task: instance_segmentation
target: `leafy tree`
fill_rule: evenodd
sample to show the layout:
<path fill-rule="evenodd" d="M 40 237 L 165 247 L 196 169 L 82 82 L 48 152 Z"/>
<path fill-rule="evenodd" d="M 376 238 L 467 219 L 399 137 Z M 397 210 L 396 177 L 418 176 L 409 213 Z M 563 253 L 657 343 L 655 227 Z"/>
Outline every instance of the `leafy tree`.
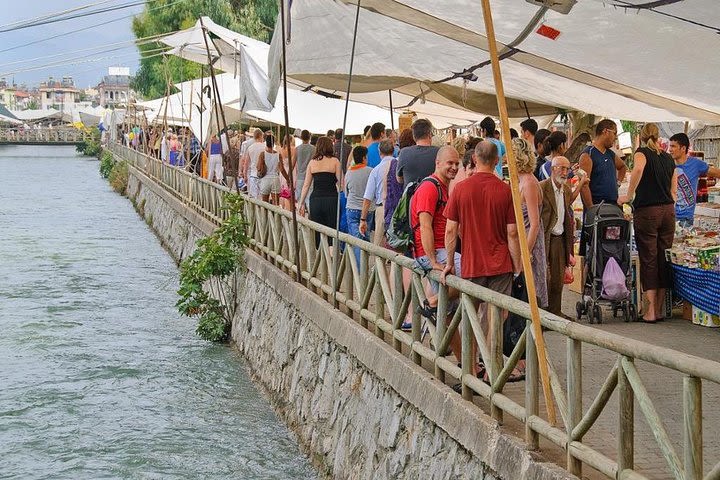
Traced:
<path fill-rule="evenodd" d="M 137 39 L 189 28 L 202 16 L 207 16 L 219 25 L 248 36 L 264 41 L 269 42 L 277 15 L 278 7 L 276 0 L 186 0 L 178 2 L 174 0 L 156 0 L 147 4 L 144 11 L 133 20 L 133 31 Z M 175 57 L 151 56 L 154 50 L 163 46 L 159 43 L 152 42 L 138 47 L 142 56 L 150 56 L 141 59 L 140 67 L 133 81 L 132 87 L 143 96 L 149 98 L 157 98 L 165 95 L 168 80 L 172 83 L 198 78 L 203 74 L 201 65 Z"/>

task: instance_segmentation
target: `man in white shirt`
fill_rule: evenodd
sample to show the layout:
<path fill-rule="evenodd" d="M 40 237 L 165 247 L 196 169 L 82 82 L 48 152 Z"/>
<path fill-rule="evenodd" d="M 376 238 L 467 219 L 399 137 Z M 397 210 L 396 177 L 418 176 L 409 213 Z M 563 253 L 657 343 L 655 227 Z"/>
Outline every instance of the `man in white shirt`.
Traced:
<path fill-rule="evenodd" d="M 548 297 L 549 303 L 548 310 L 557 315 L 570 319 L 561 312 L 565 270 L 571 263 L 570 259 L 573 255 L 574 233 L 574 221 L 571 203 L 572 193 L 567 181 L 570 165 L 569 159 L 561 156 L 552 158 L 551 177 L 539 183 L 543 193 L 543 201 L 541 217 L 544 226 L 545 248 L 548 264 Z"/>
<path fill-rule="evenodd" d="M 372 170 L 368 179 L 364 195 L 363 205 L 360 219 L 359 230 L 362 235 L 366 235 L 369 229 L 367 223 L 367 216 L 371 206 L 371 202 L 375 203 L 375 231 L 373 243 L 377 245 L 384 245 L 384 203 L 387 192 L 387 176 L 390 165 L 393 159 L 394 145 L 390 140 L 385 139 L 379 142 L 378 149 L 381 160 L 379 164 Z"/>
<path fill-rule="evenodd" d="M 249 196 L 253 198 L 260 198 L 260 179 L 257 172 L 257 163 L 260 155 L 265 149 L 264 137 L 263 132 L 259 129 L 255 129 L 253 135 L 253 143 L 247 146 L 246 150 L 242 157 L 243 173 L 243 177 L 247 185 L 247 191 Z"/>

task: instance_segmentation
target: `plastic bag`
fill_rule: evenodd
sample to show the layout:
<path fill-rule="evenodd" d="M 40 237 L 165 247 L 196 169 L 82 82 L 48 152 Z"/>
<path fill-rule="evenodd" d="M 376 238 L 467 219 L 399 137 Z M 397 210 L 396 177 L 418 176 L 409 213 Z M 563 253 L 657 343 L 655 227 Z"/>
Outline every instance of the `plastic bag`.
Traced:
<path fill-rule="evenodd" d="M 612 257 L 607 262 L 602 277 L 602 282 L 603 286 L 602 293 L 602 297 L 609 300 L 622 300 L 627 298 L 629 294 L 629 291 L 626 285 L 626 278 L 616 259 Z"/>
<path fill-rule="evenodd" d="M 563 282 L 565 284 L 572 284 L 574 281 L 574 276 L 572 267 L 569 266 L 565 268 Z"/>

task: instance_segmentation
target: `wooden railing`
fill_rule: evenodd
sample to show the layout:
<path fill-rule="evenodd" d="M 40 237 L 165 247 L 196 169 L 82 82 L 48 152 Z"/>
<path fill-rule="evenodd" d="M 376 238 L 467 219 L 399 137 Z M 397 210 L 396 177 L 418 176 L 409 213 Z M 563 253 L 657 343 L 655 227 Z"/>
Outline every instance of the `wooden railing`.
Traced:
<path fill-rule="evenodd" d="M 461 381 L 463 398 L 470 401 L 475 393 L 488 401 L 490 415 L 501 424 L 506 414 L 524 425 L 524 439 L 528 448 L 538 449 L 540 436 L 565 450 L 565 466 L 569 472 L 580 476 L 583 463 L 613 479 L 646 479 L 634 468 L 635 434 L 635 401 L 653 431 L 654 438 L 674 478 L 689 480 L 720 479 L 720 462 L 703 476 L 703 420 L 701 394 L 703 381 L 720 384 L 720 363 L 621 336 L 569 321 L 543 311 L 541 317 L 543 328 L 566 337 L 566 372 L 564 384 L 552 361 L 548 359 L 552 391 L 561 419 L 561 425 L 550 425 L 539 409 L 538 361 L 531 328 L 526 328 L 510 356 L 503 357 L 502 311 L 506 310 L 530 319 L 529 305 L 456 277 L 450 277 L 446 283 L 460 292 L 459 302 L 452 315 L 447 286 L 440 286 L 437 319 L 452 318 L 448 323 L 427 324 L 431 342 L 422 342 L 421 318 L 415 307 L 425 301 L 424 273 L 409 258 L 342 233 L 338 236 L 346 247 L 338 260 L 337 276 L 333 279 L 331 243 L 336 234 L 334 230 L 299 217 L 299 244 L 301 275 L 308 288 L 329 301 L 337 300 L 340 309 L 385 340 L 390 340 L 397 351 L 407 353 L 411 361 L 419 365 L 425 363 L 441 382 L 451 377 Z M 152 178 L 191 208 L 218 224 L 223 220 L 222 198 L 228 189 L 119 145 L 112 145 L 112 151 Z M 248 197 L 245 203 L 245 214 L 250 224 L 251 248 L 294 277 L 296 270 L 294 259 L 295 248 L 290 212 Z M 635 365 L 636 360 L 668 368 L 673 374 L 682 376 L 682 402 L 683 441 L 680 454 L 675 447 Z M 583 348 L 587 345 L 598 347 L 612 353 L 616 360 L 588 408 L 583 406 Z M 593 427 L 616 390 L 618 399 L 615 459 L 584 443 L 583 439 Z M 523 395 L 518 400 L 504 393 L 507 380 L 524 352 L 526 357 L 526 378 Z M 471 343 L 474 339 L 489 374 L 489 385 L 472 375 Z M 462 351 L 459 366 L 448 358 L 450 339 L 459 328 L 461 333 Z M 489 308 L 489 333 L 484 334 L 476 306 L 485 301 Z M 412 318 L 412 332 L 404 332 L 399 328 L 408 315 Z M 361 257 L 358 265 L 350 246 L 360 247 Z M 403 283 L 403 272 L 410 272 L 411 280 L 406 288 Z M 428 277 L 438 280 L 437 272 L 430 272 Z M 316 249 L 315 234 L 319 234 L 319 245 Z"/>
<path fill-rule="evenodd" d="M 91 137 L 90 133 L 74 128 L 66 128 L 42 128 L 38 129 L 30 128 L 25 129 L 21 128 L 8 128 L 0 129 L 0 143 L 11 144 L 77 144 Z"/>

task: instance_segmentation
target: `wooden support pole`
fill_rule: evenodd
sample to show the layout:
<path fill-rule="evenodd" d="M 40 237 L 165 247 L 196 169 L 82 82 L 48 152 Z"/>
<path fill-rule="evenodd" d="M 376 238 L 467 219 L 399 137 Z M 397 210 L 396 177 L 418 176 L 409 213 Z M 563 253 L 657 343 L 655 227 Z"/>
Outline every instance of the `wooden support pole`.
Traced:
<path fill-rule="evenodd" d="M 518 233 L 522 260 L 529 300 L 533 330 L 533 337 L 536 344 L 540 375 L 542 381 L 544 397 L 548 416 L 548 420 L 551 425 L 556 425 L 556 414 L 551 389 L 547 361 L 547 353 L 541 326 L 538 306 L 526 233 L 522 223 L 522 213 L 517 168 L 513 150 L 508 145 L 507 154 L 515 217 L 518 224 Z M 503 138 L 510 139 L 509 120 L 495 36 L 494 28 L 489 0 L 482 0 L 483 17 L 488 41 L 488 49 L 491 61 Z"/>
<path fill-rule="evenodd" d="M 701 379 L 697 377 L 685 376 L 683 380 L 684 402 L 684 467 L 686 480 L 701 480 L 703 472 L 702 407 L 702 400 Z"/>
<path fill-rule="evenodd" d="M 566 341 L 567 349 L 567 388 L 568 422 L 566 428 L 568 439 L 566 450 L 567 456 L 567 469 L 571 473 L 581 478 L 582 467 L 582 463 L 572 455 L 570 445 L 573 442 L 572 433 L 575 427 L 582 419 L 582 342 L 580 341 L 568 338 Z"/>
<path fill-rule="evenodd" d="M 538 415 L 539 408 L 538 362 L 535 344 L 530 338 L 529 332 L 532 328 L 532 321 L 528 320 L 526 327 L 528 334 L 526 341 L 526 359 L 525 402 L 526 414 L 527 418 Z M 530 423 L 526 421 L 525 428 L 525 439 L 528 449 L 532 451 L 539 449 L 539 434 L 532 427 Z"/>
<path fill-rule="evenodd" d="M 617 442 L 617 455 L 618 473 L 622 474 L 623 470 L 632 470 L 634 466 L 634 398 L 633 391 L 622 365 L 618 369 L 619 418 Z"/>

